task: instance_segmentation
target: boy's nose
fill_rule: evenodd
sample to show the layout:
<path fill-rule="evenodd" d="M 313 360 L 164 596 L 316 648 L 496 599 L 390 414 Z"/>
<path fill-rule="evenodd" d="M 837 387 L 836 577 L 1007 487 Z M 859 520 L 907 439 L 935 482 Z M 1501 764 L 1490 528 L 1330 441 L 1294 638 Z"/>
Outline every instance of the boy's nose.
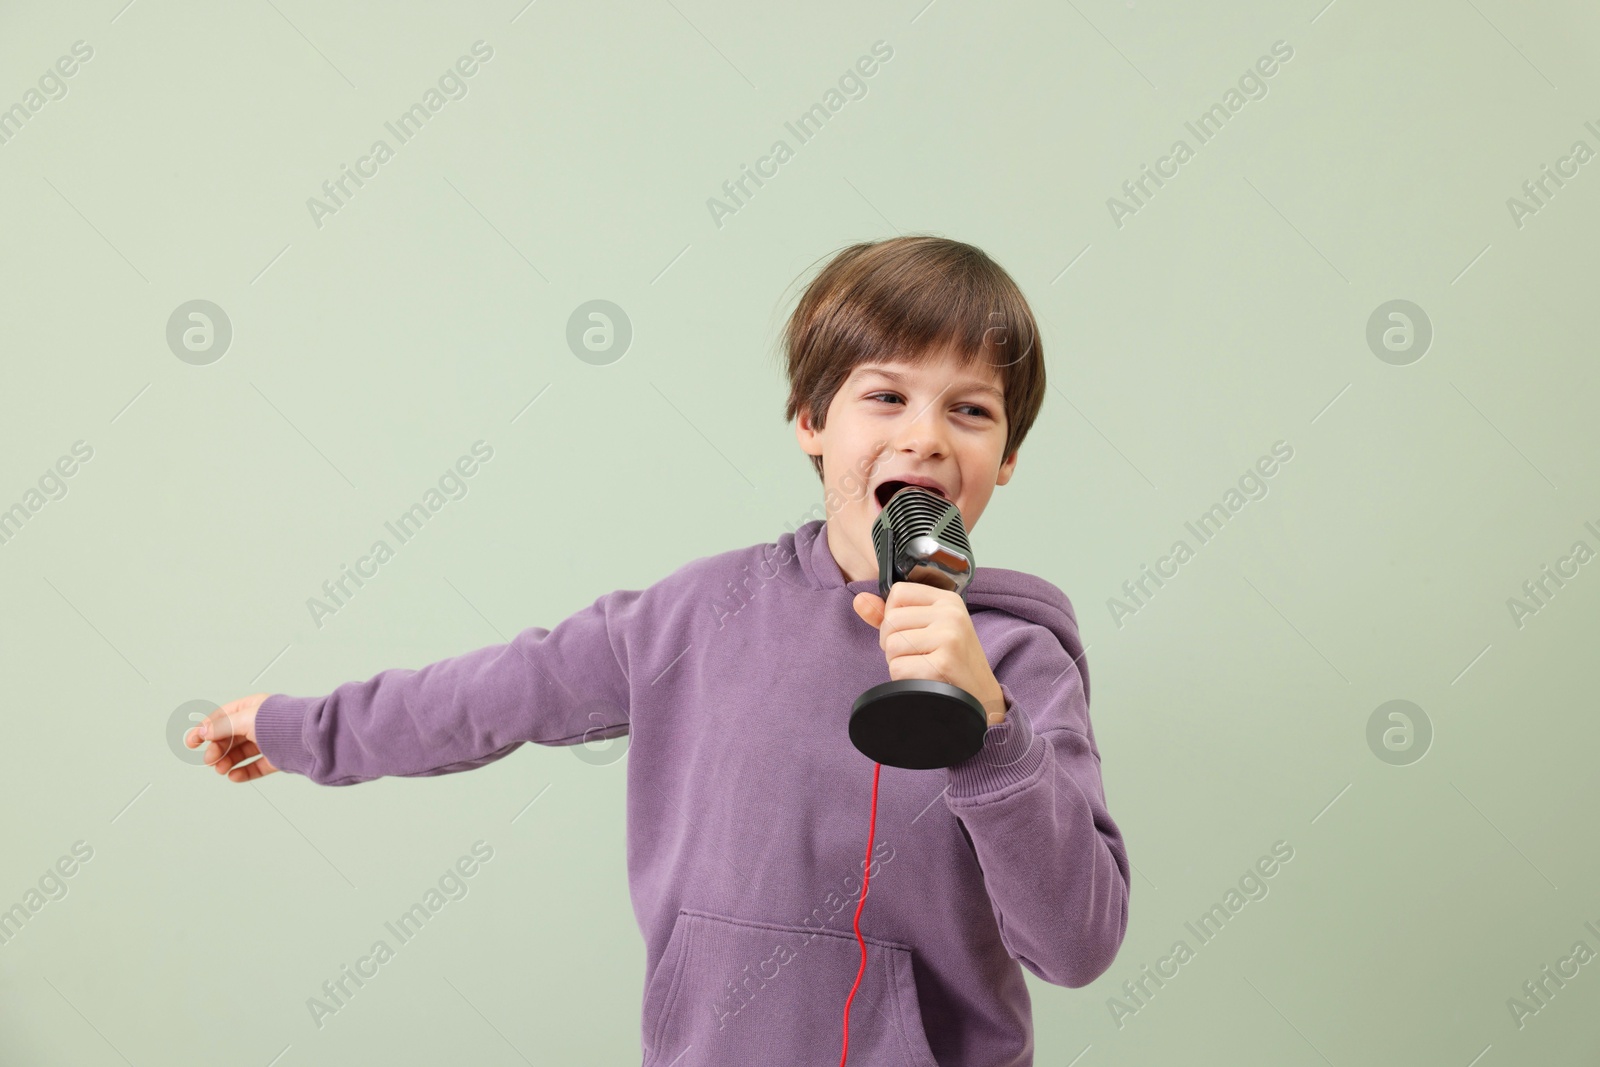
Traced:
<path fill-rule="evenodd" d="M 925 460 L 945 456 L 948 452 L 948 445 L 943 434 L 933 421 L 920 419 L 905 428 L 896 444 L 897 451 L 914 455 Z"/>

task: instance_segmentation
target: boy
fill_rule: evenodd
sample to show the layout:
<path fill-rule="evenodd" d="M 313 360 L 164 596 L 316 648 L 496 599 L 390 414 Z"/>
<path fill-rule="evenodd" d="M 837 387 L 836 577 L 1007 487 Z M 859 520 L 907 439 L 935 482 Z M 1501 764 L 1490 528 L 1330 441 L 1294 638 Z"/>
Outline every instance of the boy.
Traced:
<path fill-rule="evenodd" d="M 1042 404 L 1045 368 L 1032 313 L 1011 278 L 978 248 L 940 238 L 916 236 L 851 246 L 833 258 L 804 293 L 784 331 L 790 392 L 786 413 L 826 490 L 826 515 L 770 542 L 695 559 L 645 590 L 614 590 L 555 626 L 415 670 L 393 668 L 315 699 L 257 693 L 216 710 L 185 740 L 233 782 L 287 769 L 328 785 L 465 771 L 501 758 L 525 742 L 565 746 L 627 734 L 627 847 L 631 894 L 648 955 L 641 1033 L 645 1067 L 825 1063 L 840 1052 L 844 1001 L 853 987 L 848 1062 L 863 1065 L 1022 1067 L 1033 1063 L 1031 1003 L 1021 967 L 1052 984 L 1081 988 L 1109 968 L 1127 929 L 1130 867 L 1120 832 L 1106 809 L 1076 620 L 1069 600 L 1050 582 L 1015 570 L 978 565 L 965 595 L 901 581 L 881 600 L 870 524 L 897 483 L 920 483 L 957 504 L 968 531 L 1015 468 L 1018 448 Z M 937 678 L 967 689 L 987 708 L 990 726 L 979 753 L 951 768 L 923 771 L 881 767 L 874 847 L 865 860 L 871 763 L 851 746 L 846 729 L 854 698 L 887 678 Z M 867 963 L 850 927 L 866 874 L 869 900 L 859 915 Z"/>

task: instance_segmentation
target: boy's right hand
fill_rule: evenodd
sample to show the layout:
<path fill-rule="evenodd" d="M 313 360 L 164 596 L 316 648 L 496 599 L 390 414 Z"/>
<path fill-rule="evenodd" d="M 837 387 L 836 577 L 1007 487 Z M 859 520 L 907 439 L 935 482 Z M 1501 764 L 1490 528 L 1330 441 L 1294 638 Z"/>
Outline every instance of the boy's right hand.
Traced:
<path fill-rule="evenodd" d="M 240 782 L 252 780 L 279 770 L 265 758 L 256 742 L 255 721 L 257 710 L 270 694 L 259 693 L 222 705 L 184 735 L 184 744 L 191 749 L 206 744 L 203 760 L 231 781 Z M 243 762 L 260 756 L 252 762 L 242 766 Z"/>

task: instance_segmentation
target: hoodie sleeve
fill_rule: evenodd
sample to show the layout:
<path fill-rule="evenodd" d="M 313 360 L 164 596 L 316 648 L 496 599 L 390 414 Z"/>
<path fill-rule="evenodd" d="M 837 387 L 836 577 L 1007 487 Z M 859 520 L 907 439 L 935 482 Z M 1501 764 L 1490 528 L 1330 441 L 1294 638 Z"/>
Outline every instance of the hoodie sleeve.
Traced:
<path fill-rule="evenodd" d="M 554 629 L 527 627 L 507 643 L 489 646 L 416 669 L 390 668 L 364 681 L 346 682 L 324 697 L 269 696 L 258 709 L 255 725 L 258 748 L 273 765 L 325 785 L 351 785 L 383 776 L 423 777 L 473 769 L 502 758 L 525 742 L 561 746 L 613 738 L 629 732 L 628 628 L 641 615 L 641 590 L 616 590 L 561 621 Z"/>
<path fill-rule="evenodd" d="M 1128 921 L 1129 863 L 1121 833 L 1107 811 L 1082 674 L 1054 634 L 1041 625 L 1024 625 L 1006 642 L 994 669 L 1007 703 L 1006 721 L 988 729 L 981 751 L 948 769 L 947 806 L 968 830 L 1007 952 L 1038 977 L 1052 984 L 1076 988 L 1088 985 L 1109 968 L 1122 943 Z"/>

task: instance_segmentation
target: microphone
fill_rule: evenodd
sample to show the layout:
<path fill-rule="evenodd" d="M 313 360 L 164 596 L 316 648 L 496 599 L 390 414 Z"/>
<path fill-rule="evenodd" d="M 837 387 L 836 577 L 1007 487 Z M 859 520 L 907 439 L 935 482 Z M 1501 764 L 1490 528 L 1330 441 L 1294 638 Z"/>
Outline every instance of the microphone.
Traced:
<path fill-rule="evenodd" d="M 981 749 L 987 728 L 987 715 L 980 701 L 961 687 L 932 679 L 899 679 L 869 688 L 855 701 L 849 723 L 849 737 L 858 750 L 876 762 L 909 769 L 945 768 L 975 755 Z M 886 600 L 895 581 L 912 581 L 956 592 L 964 598 L 976 564 L 957 505 L 920 486 L 904 484 L 884 504 L 873 525 L 873 541 L 879 564 L 880 595 Z"/>

